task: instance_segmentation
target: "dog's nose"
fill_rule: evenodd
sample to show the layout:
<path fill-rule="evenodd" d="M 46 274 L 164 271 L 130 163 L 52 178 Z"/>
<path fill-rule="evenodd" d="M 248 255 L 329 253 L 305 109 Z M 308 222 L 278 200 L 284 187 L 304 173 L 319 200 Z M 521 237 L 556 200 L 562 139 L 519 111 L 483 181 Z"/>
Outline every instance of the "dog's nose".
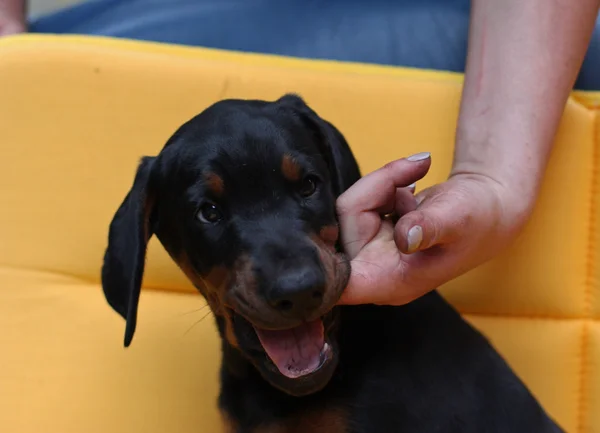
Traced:
<path fill-rule="evenodd" d="M 276 279 L 267 296 L 267 300 L 272 307 L 291 317 L 304 318 L 322 304 L 325 287 L 325 279 L 324 274 L 321 269 L 316 269 L 312 266 L 308 266 L 287 271 Z"/>

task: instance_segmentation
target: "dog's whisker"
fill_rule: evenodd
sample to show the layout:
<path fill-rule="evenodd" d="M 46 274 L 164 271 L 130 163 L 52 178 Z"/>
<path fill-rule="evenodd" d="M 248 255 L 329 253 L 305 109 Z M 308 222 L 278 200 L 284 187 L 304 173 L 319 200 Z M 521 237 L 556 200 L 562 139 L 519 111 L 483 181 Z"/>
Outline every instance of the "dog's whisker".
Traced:
<path fill-rule="evenodd" d="M 177 316 L 180 317 L 185 316 L 191 314 L 202 311 L 203 310 L 210 305 L 207 303 L 201 307 L 187 312 L 181 313 Z"/>
<path fill-rule="evenodd" d="M 200 318 L 200 319 L 193 323 L 187 331 L 183 334 L 184 336 L 188 334 L 193 328 L 205 319 L 210 315 L 212 314 L 212 310 L 210 310 L 205 314 Z"/>

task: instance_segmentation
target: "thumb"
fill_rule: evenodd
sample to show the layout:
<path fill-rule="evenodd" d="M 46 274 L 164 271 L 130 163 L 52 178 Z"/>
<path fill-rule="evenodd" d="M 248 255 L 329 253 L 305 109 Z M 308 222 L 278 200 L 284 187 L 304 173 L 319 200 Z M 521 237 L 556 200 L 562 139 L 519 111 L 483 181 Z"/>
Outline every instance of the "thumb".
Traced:
<path fill-rule="evenodd" d="M 417 209 L 402 216 L 395 226 L 395 230 L 394 239 L 399 250 L 406 254 L 410 254 L 419 251 L 428 249 L 436 245 L 445 244 L 451 242 L 458 237 L 465 227 L 464 218 L 464 210 L 457 209 L 450 201 L 444 200 L 429 200 L 426 198 Z"/>

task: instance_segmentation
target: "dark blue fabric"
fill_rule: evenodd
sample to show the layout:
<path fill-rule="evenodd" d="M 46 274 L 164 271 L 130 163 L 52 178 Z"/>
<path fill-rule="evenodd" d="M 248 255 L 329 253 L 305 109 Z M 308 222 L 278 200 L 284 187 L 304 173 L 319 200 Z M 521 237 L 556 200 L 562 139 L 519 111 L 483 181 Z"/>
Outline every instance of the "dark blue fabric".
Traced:
<path fill-rule="evenodd" d="M 90 0 L 84 3 L 30 21 L 30 31 L 42 33 L 64 33 L 109 36 L 151 41 L 301 57 L 361 62 L 463 72 L 466 58 L 470 0 Z M 580 89 L 600 89 L 600 19 L 576 86 Z"/>

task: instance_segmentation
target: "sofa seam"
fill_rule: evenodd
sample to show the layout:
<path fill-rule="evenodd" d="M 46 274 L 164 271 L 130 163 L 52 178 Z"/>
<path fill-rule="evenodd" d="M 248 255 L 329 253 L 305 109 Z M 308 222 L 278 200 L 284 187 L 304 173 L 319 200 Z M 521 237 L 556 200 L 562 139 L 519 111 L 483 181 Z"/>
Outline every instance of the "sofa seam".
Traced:
<path fill-rule="evenodd" d="M 538 314 L 529 312 L 523 313 L 498 312 L 490 311 L 480 311 L 464 309 L 454 306 L 462 316 L 482 317 L 494 319 L 525 320 L 554 321 L 577 321 L 600 322 L 600 318 L 592 317 L 588 315 L 568 315 Z M 73 284 L 80 284 L 97 286 L 101 286 L 101 281 L 88 278 L 72 273 L 52 269 L 13 265 L 7 264 L 0 264 L 0 269 L 27 273 L 30 272 L 52 276 L 58 276 L 70 279 Z M 199 292 L 191 286 L 189 288 L 177 287 L 171 287 L 167 288 L 152 284 L 143 284 L 141 290 L 145 292 L 147 291 L 171 294 L 188 295 L 195 295 Z"/>
<path fill-rule="evenodd" d="M 593 322 L 600 321 L 600 318 L 594 318 L 584 315 L 580 316 L 574 315 L 564 315 L 564 316 L 544 314 L 538 314 L 532 313 L 518 314 L 491 312 L 477 311 L 459 310 L 460 314 L 465 316 L 482 317 L 504 319 L 527 320 L 554 321 L 591 321 Z"/>
<path fill-rule="evenodd" d="M 94 279 L 84 277 L 77 274 L 65 271 L 48 268 L 9 264 L 5 263 L 0 263 L 0 270 L 6 270 L 16 272 L 29 273 L 33 273 L 50 276 L 60 277 L 72 280 L 72 284 L 81 284 L 92 285 L 96 283 Z"/>
<path fill-rule="evenodd" d="M 578 413 L 577 424 L 578 425 L 577 430 L 580 433 L 586 433 L 588 425 L 588 414 L 589 404 L 587 400 L 589 392 L 587 383 L 589 376 L 589 370 L 588 365 L 589 359 L 589 351 L 588 347 L 589 341 L 589 336 L 588 321 L 583 321 L 582 325 L 580 343 L 580 358 L 579 385 Z"/>
<path fill-rule="evenodd" d="M 584 289 L 583 309 L 585 317 L 592 318 L 593 314 L 595 279 L 595 266 L 597 242 L 597 199 L 599 175 L 598 161 L 600 156 L 598 146 L 599 123 L 598 109 L 591 110 L 593 118 L 592 129 L 592 159 L 588 230 L 588 236 L 586 260 L 586 275 Z M 587 432 L 589 412 L 589 364 L 590 360 L 589 347 L 589 321 L 585 320 L 582 325 L 580 343 L 579 399 L 578 406 L 578 432 L 583 433 Z"/>

